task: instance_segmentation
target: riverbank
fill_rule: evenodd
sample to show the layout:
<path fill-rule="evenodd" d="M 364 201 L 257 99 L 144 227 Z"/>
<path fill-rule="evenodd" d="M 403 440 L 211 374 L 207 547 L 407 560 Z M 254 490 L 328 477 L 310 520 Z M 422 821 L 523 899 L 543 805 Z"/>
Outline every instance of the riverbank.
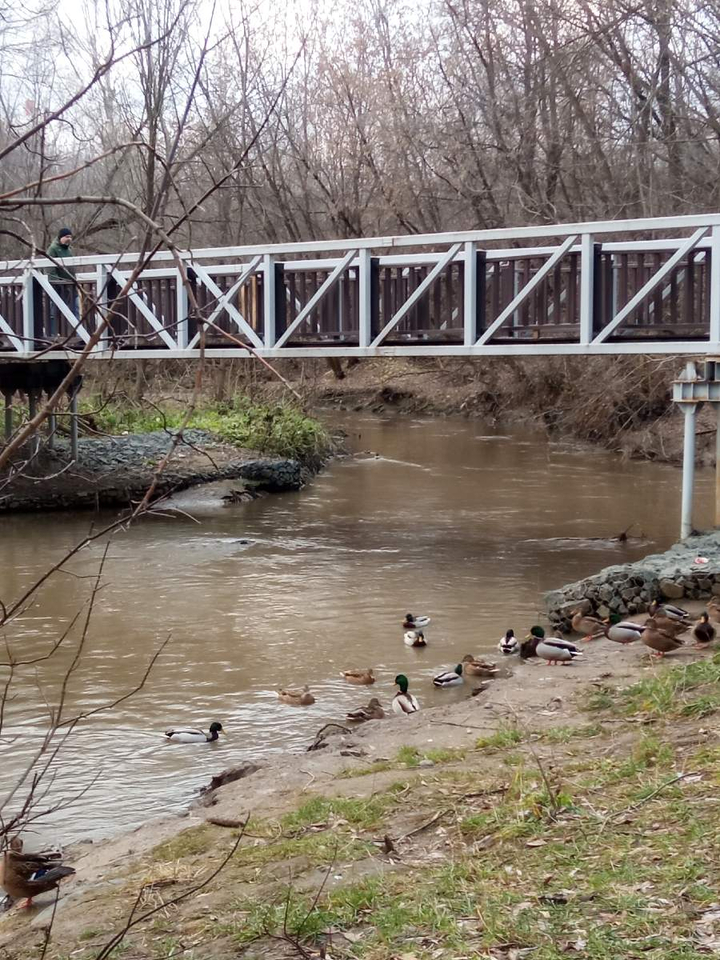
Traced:
<path fill-rule="evenodd" d="M 394 357 L 326 362 L 321 360 L 278 360 L 274 365 L 310 407 L 407 415 L 462 415 L 500 424 L 532 424 L 556 437 L 581 440 L 610 449 L 624 457 L 676 464 L 682 461 L 682 417 L 671 401 L 672 380 L 681 373 L 685 359 L 669 357 L 558 357 L 414 358 Z M 159 393 L 183 398 L 192 387 L 192 366 L 165 362 L 144 361 L 117 365 L 111 388 L 136 399 Z M 206 394 L 222 401 L 241 391 L 261 400 L 287 397 L 286 387 L 252 360 L 209 361 L 206 372 Z M 697 463 L 712 466 L 715 454 L 715 424 L 713 410 L 706 404 L 698 416 Z"/>
<path fill-rule="evenodd" d="M 104 507 L 125 507 L 143 498 L 172 442 L 172 435 L 164 430 L 142 434 L 79 440 L 78 460 L 71 463 L 68 441 L 58 440 L 54 450 L 45 449 L 33 461 L 28 471 L 12 477 L 0 477 L 0 483 L 10 480 L 0 494 L 0 512 L 93 509 Z M 300 489 L 311 473 L 311 468 L 294 459 L 262 456 L 255 451 L 238 448 L 205 431 L 192 429 L 185 431 L 184 438 L 158 480 L 155 498 L 190 487 L 219 480 L 237 480 L 237 499 L 245 496 L 249 499 L 261 492 L 278 492 Z"/>
<path fill-rule="evenodd" d="M 583 660 L 565 669 L 512 659 L 510 678 L 492 682 L 481 695 L 411 716 L 372 722 L 351 733 L 329 738 L 326 749 L 259 762 L 254 772 L 205 796 L 184 819 L 169 818 L 108 842 L 72 851 L 78 877 L 64 886 L 47 957 L 94 957 L 135 907 L 153 913 L 126 935 L 131 956 L 200 958 L 320 956 L 369 960 L 480 957 L 553 959 L 568 955 L 600 960 L 617 955 L 690 960 L 707 955 L 720 934 L 715 898 L 720 869 L 708 852 L 720 843 L 720 829 L 711 815 L 720 745 L 710 715 L 720 707 L 720 664 L 711 652 L 684 647 L 661 665 L 648 662 L 645 648 L 599 641 L 585 647 Z M 19 960 L 36 955 L 52 912 L 42 905 L 37 913 L 14 910 L 0 920 L 0 956 Z M 238 845 L 238 821 L 253 818 Z"/>
<path fill-rule="evenodd" d="M 52 448 L 44 442 L 34 457 L 28 450 L 0 475 L 0 512 L 90 509 L 128 505 L 143 498 L 150 485 L 155 483 L 155 498 L 214 481 L 237 480 L 239 485 L 228 493 L 239 502 L 264 492 L 298 490 L 334 453 L 334 443 L 320 423 L 297 408 L 283 403 L 254 403 L 242 394 L 223 404 L 199 404 L 186 424 L 186 411 L 182 403 L 133 403 L 85 390 L 77 425 L 83 435 L 79 441 L 77 459 L 73 462 L 69 440 L 61 434 L 54 437 Z M 171 458 L 157 477 L 156 472 L 171 449 Z M 16 410 L 17 426 L 26 413 Z M 175 446 L 176 433 L 182 428 L 181 441 Z"/>

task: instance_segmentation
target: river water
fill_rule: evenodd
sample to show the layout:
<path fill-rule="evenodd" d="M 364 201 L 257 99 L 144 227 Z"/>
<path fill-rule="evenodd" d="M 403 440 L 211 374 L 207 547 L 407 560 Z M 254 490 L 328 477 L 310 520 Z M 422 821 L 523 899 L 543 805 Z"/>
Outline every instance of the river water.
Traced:
<path fill-rule="evenodd" d="M 680 471 L 671 467 L 621 460 L 607 452 L 548 442 L 543 436 L 517 429 L 501 432 L 464 419 L 387 420 L 356 414 L 343 421 L 351 450 L 373 452 L 334 462 L 303 491 L 227 507 L 205 489 L 189 491 L 179 500 L 189 516 L 147 519 L 112 539 L 84 650 L 68 687 L 68 712 L 91 709 L 120 696 L 138 681 L 154 648 L 168 635 L 172 637 L 143 690 L 131 699 L 84 722 L 66 742 L 49 801 L 87 791 L 75 806 L 38 829 L 39 838 L 69 840 L 105 836 L 185 806 L 211 775 L 238 762 L 304 746 L 322 725 L 376 695 L 388 706 L 396 673 L 405 672 L 423 706 L 467 696 L 467 687 L 436 691 L 429 680 L 470 653 L 496 654 L 497 640 L 509 626 L 519 634 L 543 619 L 541 593 L 612 563 L 629 561 L 672 544 L 678 529 Z M 40 743 L 59 686 L 77 646 L 79 625 L 51 661 L 19 669 L 0 747 L 0 797 L 4 797 Z M 0 598 L 10 602 L 88 531 L 95 517 L 79 513 L 3 517 Z M 103 548 L 92 546 L 51 579 L 8 635 L 25 660 L 42 654 L 87 602 Z M 207 725 L 221 720 L 229 736 L 215 745 L 165 744 L 162 733 L 170 725 Z M 417 651 L 403 646 L 401 623 L 405 611 L 432 615 L 428 649 Z M 318 703 L 305 709 L 280 705 L 274 692 L 279 686 L 309 683 Z M 713 480 L 710 471 L 699 471 L 696 524 L 711 524 Z M 374 666 L 379 681 L 372 688 L 348 686 L 339 676 L 344 668 Z M 632 523 L 643 538 L 622 545 L 583 538 L 614 536 Z"/>

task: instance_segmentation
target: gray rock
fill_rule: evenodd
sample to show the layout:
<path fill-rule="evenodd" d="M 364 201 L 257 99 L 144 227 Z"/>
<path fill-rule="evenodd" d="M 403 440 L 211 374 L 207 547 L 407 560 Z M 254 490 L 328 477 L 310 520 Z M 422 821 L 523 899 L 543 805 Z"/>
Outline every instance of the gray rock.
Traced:
<path fill-rule="evenodd" d="M 683 585 L 672 580 L 664 579 L 659 582 L 659 589 L 662 595 L 667 599 L 682 599 L 685 593 L 685 589 Z"/>

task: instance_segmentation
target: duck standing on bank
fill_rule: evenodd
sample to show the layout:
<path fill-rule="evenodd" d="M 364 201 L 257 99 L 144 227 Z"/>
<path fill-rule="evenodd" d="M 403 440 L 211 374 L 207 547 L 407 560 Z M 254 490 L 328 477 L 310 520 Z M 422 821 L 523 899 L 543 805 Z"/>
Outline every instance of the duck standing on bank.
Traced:
<path fill-rule="evenodd" d="M 671 632 L 666 631 L 660 627 L 655 619 L 651 617 L 646 621 L 645 630 L 641 638 L 642 642 L 651 650 L 651 654 L 657 657 L 662 657 L 666 654 L 676 650 L 683 645 L 683 641 L 677 636 Z"/>
<path fill-rule="evenodd" d="M 57 855 L 47 856 L 40 854 L 22 854 L 22 842 L 17 839 L 11 843 L 10 849 L 6 850 L 0 862 L 0 885 L 12 899 L 26 898 L 25 907 L 30 907 L 34 897 L 55 889 L 63 878 L 75 874 L 74 869 L 61 863 Z"/>
<path fill-rule="evenodd" d="M 571 624 L 573 631 L 577 633 L 582 634 L 586 642 L 597 639 L 604 634 L 604 625 L 602 621 L 597 618 L 584 614 L 579 608 L 573 612 Z"/>
<path fill-rule="evenodd" d="M 707 602 L 707 610 L 710 620 L 720 623 L 720 599 L 714 596 Z"/>
<path fill-rule="evenodd" d="M 503 655 L 514 655 L 520 653 L 520 643 L 514 634 L 514 629 L 508 629 L 504 637 L 499 641 L 498 648 Z"/>
<path fill-rule="evenodd" d="M 623 621 L 618 614 L 613 614 L 604 621 L 604 632 L 606 637 L 612 641 L 622 644 L 629 644 L 641 638 L 646 626 L 632 621 Z"/>
<path fill-rule="evenodd" d="M 715 640 L 716 630 L 709 620 L 709 615 L 706 611 L 697 622 L 693 630 L 693 635 L 696 641 L 694 646 L 700 648 L 706 647 Z"/>
<path fill-rule="evenodd" d="M 648 611 L 651 617 L 664 617 L 673 620 L 684 622 L 689 625 L 690 617 L 689 612 L 675 605 L 665 602 L 657 600 L 653 600 Z"/>
<path fill-rule="evenodd" d="M 544 629 L 539 626 L 534 626 L 521 646 L 520 657 L 525 660 L 535 657 L 539 657 L 551 664 L 559 663 L 566 665 L 578 657 L 583 656 L 582 652 L 572 643 L 563 639 L 554 637 L 546 638 Z"/>
<path fill-rule="evenodd" d="M 395 683 L 399 687 L 399 691 L 395 696 L 392 702 L 392 708 L 393 712 L 399 715 L 405 715 L 420 711 L 420 705 L 416 698 L 408 692 L 409 682 L 407 677 L 401 674 L 396 676 Z"/>
<path fill-rule="evenodd" d="M 662 613 L 662 607 L 651 618 L 655 627 L 666 633 L 674 637 L 679 636 L 687 631 L 691 625 L 692 622 L 669 617 Z"/>
<path fill-rule="evenodd" d="M 164 735 L 167 741 L 179 743 L 204 743 L 217 741 L 219 738 L 219 734 L 224 733 L 222 724 L 218 722 L 212 722 L 207 733 L 201 729 L 195 728 L 172 728 L 167 730 Z"/>

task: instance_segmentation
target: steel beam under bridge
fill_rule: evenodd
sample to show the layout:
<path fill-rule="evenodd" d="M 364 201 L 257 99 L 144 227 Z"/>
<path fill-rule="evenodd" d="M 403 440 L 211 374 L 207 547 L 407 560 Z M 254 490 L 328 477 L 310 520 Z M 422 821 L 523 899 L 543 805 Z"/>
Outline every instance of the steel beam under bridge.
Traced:
<path fill-rule="evenodd" d="M 79 307 L 76 315 L 67 288 L 50 284 L 47 273 L 51 261 L 41 258 L 0 263 L 0 359 L 30 359 L 47 350 L 56 331 L 66 344 L 43 353 L 43 358 L 68 357 L 87 344 L 108 317 L 108 325 L 92 349 L 91 359 L 192 358 L 199 356 L 201 335 L 209 357 L 247 357 L 253 352 L 267 358 L 302 357 L 720 354 L 720 214 L 537 226 L 478 231 L 189 250 L 176 255 L 159 251 L 132 281 L 138 253 L 73 258 L 62 263 L 75 268 Z"/>

